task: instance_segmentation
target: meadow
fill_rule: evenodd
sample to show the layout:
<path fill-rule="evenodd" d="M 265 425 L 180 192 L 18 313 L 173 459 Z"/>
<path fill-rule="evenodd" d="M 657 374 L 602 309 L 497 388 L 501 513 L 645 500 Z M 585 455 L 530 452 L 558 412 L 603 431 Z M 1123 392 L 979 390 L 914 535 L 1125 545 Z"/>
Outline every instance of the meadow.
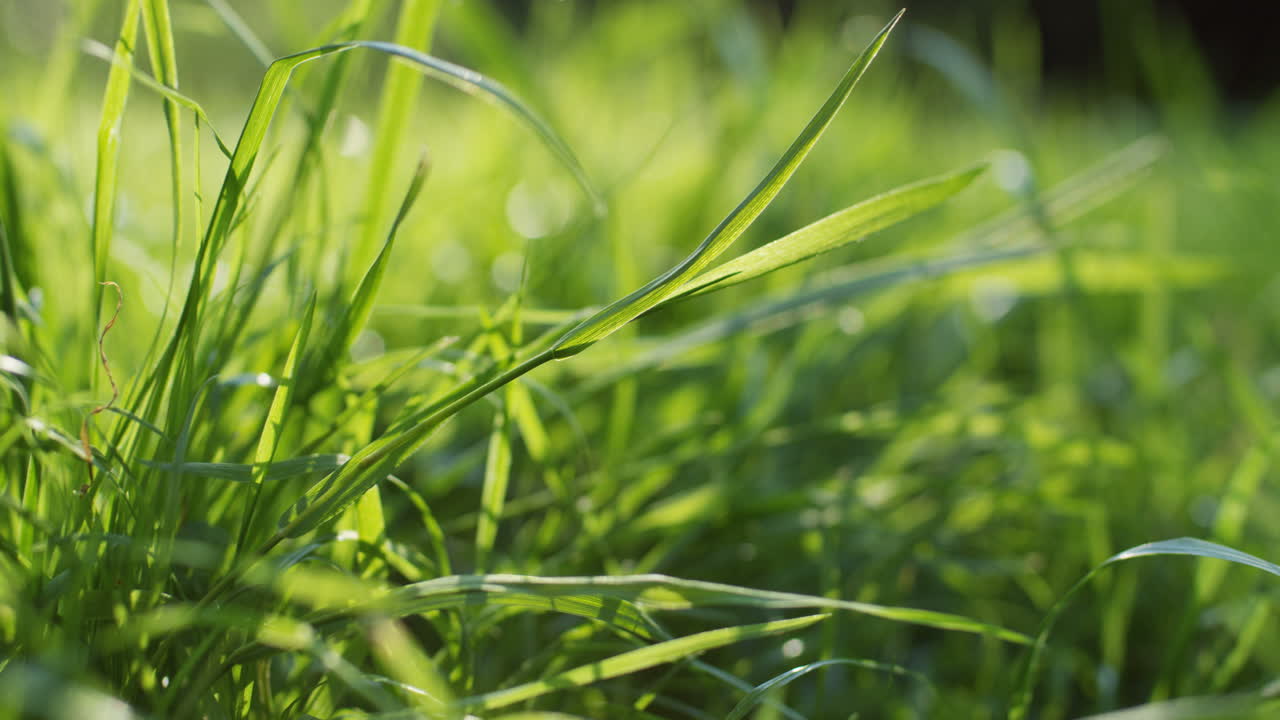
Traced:
<path fill-rule="evenodd" d="M 800 4 L 784 24 L 767 3 L 647 1 L 526 3 L 345 0 L 234 2 L 223 0 L 0 1 L 0 718 L 507 718 L 760 718 L 1270 718 L 1280 713 L 1280 542 L 1275 464 L 1280 458 L 1280 253 L 1268 243 L 1280 225 L 1280 98 L 1243 105 L 1222 97 L 1187 25 L 1133 2 L 1136 20 L 1106 39 L 1108 88 L 1044 82 L 1035 19 L 1014 2 L 991 28 L 931 27 L 885 2 Z"/>

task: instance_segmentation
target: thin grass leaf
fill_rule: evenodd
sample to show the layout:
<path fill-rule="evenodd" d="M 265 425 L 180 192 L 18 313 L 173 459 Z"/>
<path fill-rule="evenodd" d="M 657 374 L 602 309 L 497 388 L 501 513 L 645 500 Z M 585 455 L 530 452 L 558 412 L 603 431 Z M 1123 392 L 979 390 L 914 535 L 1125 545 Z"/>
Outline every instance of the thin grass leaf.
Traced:
<path fill-rule="evenodd" d="M 315 389 L 314 385 L 330 377 L 342 357 L 351 347 L 360 332 L 367 324 L 373 305 L 387 268 L 399 229 L 421 193 L 429 168 L 427 157 L 424 152 L 420 159 L 403 200 L 389 230 L 381 250 L 365 273 L 318 355 L 318 366 L 311 369 L 311 390 Z"/>
<path fill-rule="evenodd" d="M 114 54 L 122 60 L 119 64 L 113 64 L 108 76 L 97 134 L 96 156 L 97 164 L 94 185 L 91 238 L 91 257 L 93 262 L 94 280 L 99 289 L 94 294 L 93 327 L 100 326 L 100 308 L 105 287 L 100 284 L 106 281 L 106 267 L 109 257 L 115 217 L 115 203 L 118 180 L 120 130 L 130 87 L 131 75 L 127 68 L 132 65 L 137 41 L 137 29 L 140 12 L 138 0 L 129 0 L 125 8 L 122 28 L 117 39 Z"/>
<path fill-rule="evenodd" d="M 434 716 L 444 715 L 447 707 L 454 701 L 453 692 L 433 661 L 419 647 L 407 630 L 394 620 L 382 618 L 370 621 L 367 632 L 369 643 L 375 658 L 393 678 L 420 691 L 416 693 L 406 693 L 411 705 Z"/>
<path fill-rule="evenodd" d="M 198 248 L 187 299 L 170 345 L 152 372 L 154 379 L 166 376 L 177 352 L 179 343 L 185 343 L 189 355 L 194 352 L 196 337 L 195 327 L 212 285 L 215 258 L 219 256 L 233 227 L 249 178 L 269 127 L 293 72 L 302 64 L 327 56 L 360 48 L 373 50 L 410 62 L 421 71 L 467 92 L 492 100 L 510 111 L 536 134 L 561 162 L 571 169 L 587 193 L 595 197 L 585 173 L 569 148 L 533 111 L 514 97 L 501 85 L 480 74 L 449 62 L 390 43 L 371 41 L 351 41 L 312 48 L 277 59 L 266 71 L 251 110 L 242 130 L 217 198 L 203 241 Z"/>
<path fill-rule="evenodd" d="M 232 151 L 218 133 L 203 107 L 196 101 L 173 88 L 160 83 L 149 74 L 118 56 L 109 48 L 100 42 L 87 38 L 82 43 L 82 50 L 87 55 L 126 69 L 138 83 L 171 102 L 185 108 L 194 114 L 209 130 L 218 148 L 227 159 L 232 158 Z"/>
<path fill-rule="evenodd" d="M 300 325 L 281 372 L 282 381 L 277 385 L 262 429 L 254 456 L 250 483 L 255 486 L 253 496 L 243 517 L 236 547 L 237 554 L 242 551 L 251 534 L 266 478 L 278 447 L 284 428 L 286 414 L 291 407 L 301 379 L 299 373 L 301 357 L 307 345 L 316 309 L 317 295 L 313 292 L 308 300 Z"/>
<path fill-rule="evenodd" d="M 459 387 L 449 395 L 416 414 L 407 429 L 386 435 L 361 449 L 349 462 L 331 476 L 311 487 L 279 520 L 279 530 L 267 544 L 263 551 L 288 538 L 295 538 L 313 530 L 324 522 L 335 517 L 371 487 L 408 459 L 435 429 L 459 411 L 533 369 L 551 360 L 553 355 L 547 349 L 495 375 L 479 376 Z"/>
<path fill-rule="evenodd" d="M 512 458 L 511 441 L 508 429 L 508 405 L 504 403 L 495 413 L 489 437 L 475 538 L 475 568 L 478 573 L 484 573 L 488 568 L 505 502 L 511 472 Z"/>
<path fill-rule="evenodd" d="M 1079 720 L 1268 720 L 1280 716 L 1280 697 L 1263 692 L 1212 696 L 1190 697 L 1151 703 L 1135 707 L 1088 716 Z"/>
<path fill-rule="evenodd" d="M 988 168 L 986 164 L 924 180 L 892 190 L 835 213 L 790 234 L 736 258 L 694 278 L 663 303 L 695 296 L 732 286 L 844 246 L 936 206 L 967 187 Z"/>
<path fill-rule="evenodd" d="M 252 29 L 234 9 L 223 0 L 205 0 L 207 5 L 214 11 L 233 36 L 240 40 L 260 64 L 264 66 L 270 66 L 273 61 L 273 54 Z"/>
<path fill-rule="evenodd" d="M 1156 556 L 1180 555 L 1223 560 L 1253 568 L 1280 577 L 1280 566 L 1247 553 L 1217 543 L 1189 537 L 1180 538 L 1143 544 L 1115 554 L 1089 572 L 1070 589 L 1047 614 L 1033 645 L 1019 685 L 1019 689 L 1009 713 L 1010 720 L 1020 720 L 1027 716 L 1031 704 L 1034 685 L 1043 653 L 1047 646 L 1049 633 L 1071 599 L 1099 573 L 1115 563 L 1136 558 Z"/>
<path fill-rule="evenodd" d="M 681 262 L 643 287 L 614 302 L 562 337 L 552 348 L 555 358 L 565 358 L 576 354 L 612 333 L 668 298 L 701 272 L 733 243 L 774 199 L 808 154 L 846 100 L 857 82 L 881 49 L 889 34 L 902 16 L 901 10 L 855 60 L 826 102 L 762 181 L 710 234 L 692 253 Z"/>
<path fill-rule="evenodd" d="M 385 601 L 395 603 L 428 602 L 430 598 L 462 592 L 478 592 L 493 595 L 516 593 L 556 598 L 581 596 L 624 601 L 644 610 L 676 611 L 712 606 L 741 606 L 765 609 L 800 609 L 841 610 L 935 628 L 975 633 L 1019 644 L 1030 644 L 1031 639 L 1019 633 L 961 616 L 931 611 L 878 605 L 802 594 L 769 591 L 655 574 L 620 576 L 551 577 L 502 574 L 450 576 L 409 585 L 391 592 Z"/>
<path fill-rule="evenodd" d="M 201 462 L 163 463 L 143 460 L 143 464 L 154 469 L 199 478 L 217 479 L 243 483 L 250 483 L 262 468 L 250 464 L 211 462 Z M 261 476 L 262 482 L 275 482 L 313 473 L 330 472 L 340 467 L 349 460 L 349 456 L 342 454 L 316 454 L 296 457 L 267 464 Z"/>
<path fill-rule="evenodd" d="M 390 193 L 387 188 L 393 176 L 393 165 L 403 153 L 405 126 L 415 113 L 422 78 L 405 65 L 393 62 L 387 69 L 381 93 L 373 136 L 374 141 L 365 193 L 365 210 L 364 229 L 353 248 L 353 262 L 359 265 L 367 261 L 389 209 Z M 429 53 L 441 5 L 440 0 L 405 0 L 399 10 L 394 41 L 398 45 Z"/>
<path fill-rule="evenodd" d="M 580 666 L 545 679 L 460 700 L 456 705 L 473 712 L 495 709 L 531 699 L 559 690 L 587 685 L 603 680 L 647 669 L 655 666 L 693 657 L 708 650 L 743 641 L 803 629 L 830 616 L 813 615 L 758 624 L 717 629 L 659 643 L 624 653 L 596 662 Z"/>
<path fill-rule="evenodd" d="M 757 686 L 726 715 L 725 720 L 740 720 L 746 717 L 749 711 L 764 700 L 767 693 L 777 688 L 783 687 L 795 680 L 813 671 L 832 666 L 852 666 L 910 678 L 919 682 L 932 693 L 932 686 L 927 677 L 897 665 L 861 659 L 836 658 L 812 663 L 794 668 L 780 674 Z"/>

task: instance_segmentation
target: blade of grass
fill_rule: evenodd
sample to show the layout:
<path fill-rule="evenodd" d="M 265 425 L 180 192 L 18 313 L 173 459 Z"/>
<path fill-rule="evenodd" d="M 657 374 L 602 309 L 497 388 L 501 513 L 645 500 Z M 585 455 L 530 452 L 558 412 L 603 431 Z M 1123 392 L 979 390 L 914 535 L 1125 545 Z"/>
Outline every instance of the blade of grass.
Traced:
<path fill-rule="evenodd" d="M 803 161 L 849 96 L 853 88 L 874 59 L 902 15 L 901 10 L 853 62 L 829 98 L 762 181 L 707 237 L 691 254 L 678 264 L 641 288 L 614 302 L 563 336 L 553 347 L 555 358 L 562 359 L 576 354 L 630 322 L 672 295 L 702 271 L 734 242 L 773 200 Z"/>
<path fill-rule="evenodd" d="M 693 657 L 708 650 L 743 641 L 798 630 L 825 619 L 829 615 L 814 615 L 757 624 L 716 629 L 651 645 L 569 670 L 545 679 L 459 700 L 456 705 L 472 713 L 504 707 L 567 688 L 579 687 L 664 664 Z"/>
<path fill-rule="evenodd" d="M 111 67 L 105 89 L 96 142 L 96 166 L 91 227 L 91 244 L 90 253 L 93 264 L 93 278 L 99 289 L 93 294 L 93 328 L 100 326 L 100 313 L 105 287 L 100 284 L 105 282 L 115 215 L 115 203 L 118 179 L 120 129 L 131 83 L 131 73 L 125 68 L 132 66 L 137 39 L 137 29 L 140 12 L 138 0 L 129 0 L 125 8 L 122 26 L 115 45 L 115 54 L 122 62 Z M 96 363 L 90 377 L 97 378 Z"/>
<path fill-rule="evenodd" d="M 414 607 L 429 607 L 434 598 L 464 592 L 475 592 L 488 594 L 519 593 L 556 598 L 570 596 L 609 598 L 625 601 L 645 610 L 671 611 L 688 610 L 709 606 L 734 606 L 764 609 L 799 609 L 840 610 L 934 628 L 974 633 L 1018 644 L 1031 644 L 1031 638 L 1004 628 L 957 615 L 909 608 L 886 606 L 810 595 L 762 590 L 655 574 L 619 576 L 550 577 L 503 574 L 450 576 L 413 584 L 395 590 L 378 603 L 391 602 L 403 613 Z M 373 609 L 387 610 L 380 604 Z"/>
<path fill-rule="evenodd" d="M 836 658 L 812 663 L 788 670 L 755 687 L 725 716 L 725 720 L 742 720 L 757 704 L 761 703 L 770 691 L 783 687 L 795 680 L 813 671 L 833 666 L 852 666 L 910 678 L 919 682 L 932 693 L 932 686 L 927 677 L 897 665 L 861 659 Z"/>
<path fill-rule="evenodd" d="M 466 91 L 491 99 L 509 110 L 535 133 L 560 161 L 571 169 L 585 189 L 591 189 L 584 173 L 566 144 L 530 109 L 515 98 L 499 84 L 471 70 L 394 44 L 372 41 L 350 41 L 310 49 L 278 59 L 268 69 L 235 148 L 231 162 L 220 190 L 203 240 L 198 247 L 187 298 L 169 347 L 151 373 L 154 378 L 167 377 L 181 343 L 190 357 L 194 351 L 198 324 L 212 284 L 214 264 L 228 238 L 252 170 L 270 125 L 293 71 L 302 64 L 327 56 L 360 48 L 374 50 L 412 63 L 421 71 Z"/>
<path fill-rule="evenodd" d="M 308 374 L 309 381 L 307 391 L 314 391 L 317 386 L 326 384 L 336 371 L 342 358 L 350 349 L 359 334 L 366 326 L 378 291 L 382 283 L 399 229 L 413 207 L 425 182 L 429 166 L 425 152 L 420 159 L 401 204 L 378 254 L 364 274 L 341 315 L 333 326 Z"/>
<path fill-rule="evenodd" d="M 290 410 L 300 379 L 299 370 L 301 358 L 309 338 L 316 309 L 317 296 L 314 292 L 307 301 L 300 325 L 281 371 L 281 380 L 277 386 L 262 429 L 254 456 L 250 482 L 254 486 L 253 495 L 243 516 L 234 552 L 239 557 L 253 536 L 252 532 L 262 491 L 283 433 L 286 414 Z"/>
<path fill-rule="evenodd" d="M 232 158 L 232 151 L 217 132 L 203 107 L 198 102 L 174 88 L 163 84 L 141 69 L 125 61 L 114 53 L 112 49 L 92 39 L 84 39 L 81 48 L 84 53 L 99 60 L 126 68 L 135 80 L 148 89 L 162 96 L 166 101 L 182 107 L 193 113 L 210 131 L 218 148 L 227 159 Z"/>
<path fill-rule="evenodd" d="M 882 194 L 835 213 L 790 234 L 734 259 L 696 277 L 655 308 L 662 307 L 665 303 L 699 295 L 732 286 L 844 246 L 931 208 L 964 189 L 987 169 L 986 164 L 910 184 Z"/>
<path fill-rule="evenodd" d="M 488 569 L 506 496 L 511 471 L 512 455 L 508 425 L 508 406 L 505 402 L 495 413 L 489 437 L 475 538 L 475 567 L 477 573 L 484 573 Z"/>
<path fill-rule="evenodd" d="M 1217 559 L 1247 566 L 1280 577 L 1280 566 L 1239 550 L 1215 543 L 1195 538 L 1186 537 L 1176 539 L 1146 543 L 1118 553 L 1097 566 L 1077 582 L 1046 615 L 1023 670 L 1017 693 L 1009 713 L 1010 720 L 1020 720 L 1028 715 L 1034 686 L 1043 653 L 1047 646 L 1048 637 L 1057 619 L 1074 596 L 1098 574 L 1118 562 L 1142 557 L 1178 555 Z"/>
<path fill-rule="evenodd" d="M 393 176 L 393 164 L 403 153 L 403 136 L 408 121 L 415 113 L 422 78 L 406 65 L 391 63 L 387 69 L 378 106 L 373 149 L 366 183 L 364 228 L 355 246 L 351 260 L 355 267 L 362 267 L 371 253 L 385 218 L 390 209 L 388 186 Z M 397 45 L 430 53 L 433 33 L 440 10 L 441 0 L 405 0 L 400 8 L 394 41 Z"/>
<path fill-rule="evenodd" d="M 374 657 L 393 678 L 422 692 L 406 694 L 413 706 L 437 717 L 446 714 L 447 707 L 454 701 L 453 693 L 432 660 L 420 649 L 406 629 L 394 620 L 379 618 L 369 622 L 367 634 Z"/>

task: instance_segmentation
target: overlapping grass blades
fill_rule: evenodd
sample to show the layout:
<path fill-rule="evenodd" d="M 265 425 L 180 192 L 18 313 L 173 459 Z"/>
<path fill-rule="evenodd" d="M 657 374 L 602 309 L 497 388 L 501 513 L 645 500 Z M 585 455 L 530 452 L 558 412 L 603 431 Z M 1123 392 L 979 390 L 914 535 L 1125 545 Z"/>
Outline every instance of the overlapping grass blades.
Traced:
<path fill-rule="evenodd" d="M 837 666 L 848 666 L 866 669 L 889 674 L 908 677 L 931 689 L 928 679 L 922 675 L 899 666 L 858 659 L 837 658 L 812 663 L 794 668 L 776 676 L 752 689 L 731 711 L 723 720 L 742 720 L 757 705 L 762 702 L 766 694 L 814 671 Z"/>
<path fill-rule="evenodd" d="M 1009 713 L 1010 720 L 1020 720 L 1026 717 L 1030 708 L 1034 685 L 1043 654 L 1047 648 L 1049 636 L 1057 619 L 1077 593 L 1100 573 L 1117 563 L 1138 558 L 1158 556 L 1192 556 L 1225 561 L 1253 568 L 1280 577 L 1280 566 L 1239 550 L 1216 543 L 1196 538 L 1186 537 L 1168 540 L 1152 542 L 1130 548 L 1114 555 L 1093 569 L 1076 583 L 1047 614 L 1030 652 L 1015 699 Z M 1222 717 L 1211 713 L 1221 712 L 1217 708 L 1209 707 L 1210 715 L 1170 715 L 1170 717 Z M 1173 712 L 1173 708 L 1151 708 L 1149 716 L 1164 717 L 1158 713 L 1165 711 Z M 1275 704 L 1264 697 L 1257 697 L 1258 703 L 1270 706 Z M 1143 717 L 1143 712 L 1135 711 L 1134 716 Z M 1201 707 L 1194 702 L 1189 705 L 1195 709 Z M 1251 712 L 1254 708 L 1251 702 L 1247 707 Z"/>
<path fill-rule="evenodd" d="M 934 207 L 965 188 L 987 169 L 983 165 L 914 183 L 882 194 L 835 213 L 695 277 L 666 299 L 672 301 L 703 294 L 744 282 L 841 247 Z"/>
<path fill-rule="evenodd" d="M 709 263 L 736 238 L 778 192 L 829 123 L 898 21 L 896 17 L 852 64 L 835 91 L 763 183 L 721 225 L 686 261 L 630 296 L 614 303 L 559 339 L 551 348 L 532 355 L 492 377 L 478 378 L 423 411 L 402 433 L 385 436 L 356 453 L 350 462 L 325 481 L 312 487 L 280 521 L 281 531 L 270 544 L 308 532 L 335 516 L 414 452 L 432 431 L 456 412 L 551 359 L 575 354 L 650 308 Z M 564 154 L 575 168 L 577 164 L 566 147 Z M 514 103 L 505 92 L 494 95 Z M 369 45 L 383 50 L 380 43 Z M 566 347 L 576 348 L 566 353 Z"/>
<path fill-rule="evenodd" d="M 545 679 L 459 700 L 458 705 L 472 712 L 476 712 L 503 707 L 535 698 L 554 691 L 576 687 L 692 657 L 711 649 L 742 641 L 798 630 L 823 620 L 828 615 L 814 615 L 757 624 L 716 629 L 647 646 L 586 665 L 580 666 Z"/>
<path fill-rule="evenodd" d="M 853 62 L 831 95 L 763 180 L 702 242 L 694 251 L 681 262 L 643 287 L 614 302 L 569 332 L 554 345 L 553 353 L 556 358 L 569 357 L 607 336 L 669 297 L 708 266 L 734 242 L 766 208 L 798 168 L 849 96 L 857 82 L 875 58 L 904 11 L 900 11 Z"/>

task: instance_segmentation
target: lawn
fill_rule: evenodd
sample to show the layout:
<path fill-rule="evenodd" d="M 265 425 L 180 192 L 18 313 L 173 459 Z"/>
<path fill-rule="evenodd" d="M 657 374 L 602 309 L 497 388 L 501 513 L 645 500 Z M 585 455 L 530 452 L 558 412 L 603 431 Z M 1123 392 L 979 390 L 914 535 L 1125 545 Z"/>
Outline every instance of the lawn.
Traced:
<path fill-rule="evenodd" d="M 1280 225 L 1280 98 L 1242 103 L 1222 94 L 1188 25 L 1141 4 L 1108 40 L 1105 87 L 1057 79 L 1040 67 L 1039 27 L 1027 6 L 1011 2 L 991 27 L 933 25 L 884 2 L 801 4 L 783 21 L 772 3 L 611 2 L 91 0 L 63 4 L 0 0 L 0 718 L 491 718 L 559 720 L 574 718 L 1269 718 L 1280 714 L 1280 541 L 1280 434 L 1280 254 L 1269 242 Z"/>

